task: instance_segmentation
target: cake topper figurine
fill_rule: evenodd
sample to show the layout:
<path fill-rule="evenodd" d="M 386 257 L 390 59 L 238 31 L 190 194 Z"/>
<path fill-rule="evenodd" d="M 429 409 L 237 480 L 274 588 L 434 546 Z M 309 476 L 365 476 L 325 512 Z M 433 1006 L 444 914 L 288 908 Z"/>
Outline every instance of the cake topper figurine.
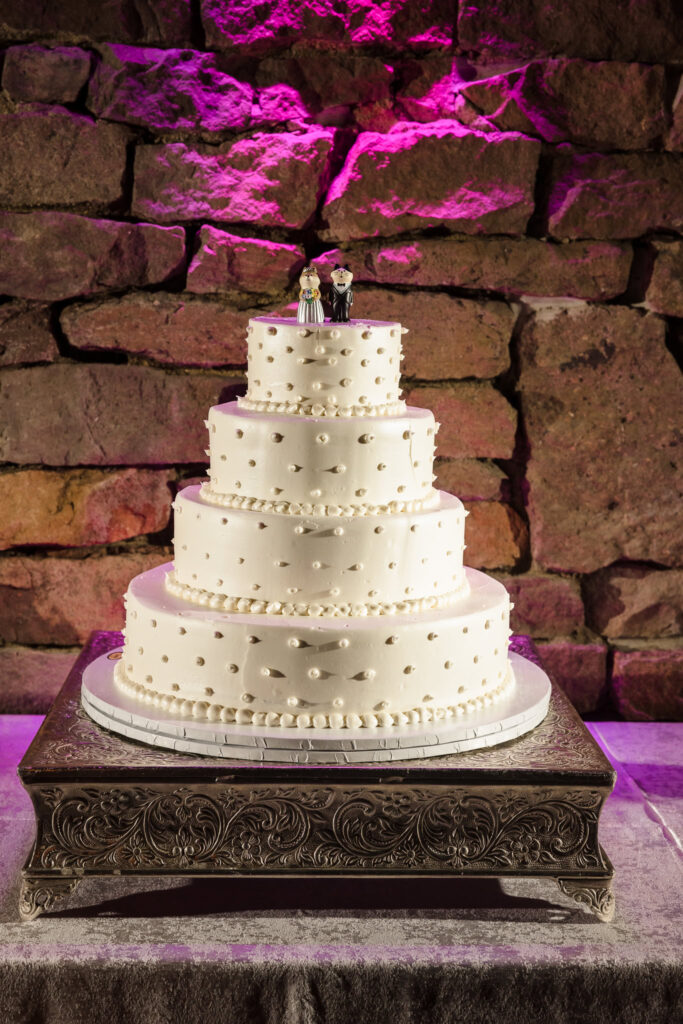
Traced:
<path fill-rule="evenodd" d="M 347 265 L 343 266 L 336 264 L 331 273 L 332 283 L 329 290 L 329 299 L 332 309 L 331 321 L 336 322 L 348 322 L 350 318 L 350 308 L 353 303 L 353 291 L 351 285 L 354 276 Z"/>
<path fill-rule="evenodd" d="M 324 323 L 324 315 L 321 301 L 320 282 L 317 270 L 311 264 L 303 268 L 299 279 L 300 287 L 299 300 L 296 320 L 300 323 Z"/>

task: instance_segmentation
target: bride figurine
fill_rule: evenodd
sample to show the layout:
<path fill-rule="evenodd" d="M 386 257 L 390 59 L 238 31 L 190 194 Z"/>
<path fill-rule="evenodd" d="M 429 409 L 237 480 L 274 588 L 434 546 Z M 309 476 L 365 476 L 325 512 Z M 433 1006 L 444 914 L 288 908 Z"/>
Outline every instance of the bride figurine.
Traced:
<path fill-rule="evenodd" d="M 320 281 L 317 270 L 310 264 L 304 268 L 299 278 L 300 290 L 297 317 L 297 323 L 324 323 L 324 317 L 320 289 Z"/>

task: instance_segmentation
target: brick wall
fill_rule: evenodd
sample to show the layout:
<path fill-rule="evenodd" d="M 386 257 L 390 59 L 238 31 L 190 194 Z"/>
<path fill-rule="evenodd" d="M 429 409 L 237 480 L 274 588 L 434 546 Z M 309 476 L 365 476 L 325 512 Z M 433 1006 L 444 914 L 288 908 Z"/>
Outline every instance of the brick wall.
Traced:
<path fill-rule="evenodd" d="M 406 323 L 406 392 L 411 404 L 432 406 L 441 422 L 437 485 L 463 497 L 469 510 L 467 562 L 502 578 L 515 598 L 513 627 L 536 637 L 548 667 L 583 712 L 643 719 L 681 716 L 683 543 L 680 515 L 680 328 L 683 321 L 683 91 L 679 86 L 683 32 L 675 2 L 543 4 L 538 0 L 474 4 L 456 0 L 256 3 L 252 0 L 66 0 L 58 4 L 0 0 L 2 59 L 0 202 L 0 709 L 44 710 L 89 630 L 122 626 L 122 596 L 130 576 L 171 556 L 171 495 L 206 466 L 203 420 L 208 406 L 244 382 L 244 325 L 250 313 L 287 309 L 304 258 L 327 271 L 341 252 L 356 273 L 356 314 Z"/>

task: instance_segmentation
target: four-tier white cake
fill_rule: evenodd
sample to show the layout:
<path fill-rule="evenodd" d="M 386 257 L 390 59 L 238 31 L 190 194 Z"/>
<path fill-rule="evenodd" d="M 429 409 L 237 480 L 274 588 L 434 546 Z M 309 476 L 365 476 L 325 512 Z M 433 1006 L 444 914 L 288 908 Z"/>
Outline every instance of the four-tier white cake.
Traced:
<path fill-rule="evenodd" d="M 465 510 L 458 498 L 432 488 L 436 425 L 430 410 L 407 407 L 400 399 L 401 324 L 367 321 L 302 325 L 291 319 L 256 316 L 248 324 L 248 389 L 245 397 L 209 410 L 210 466 L 207 483 L 183 489 L 175 500 L 175 561 L 137 576 L 128 588 L 124 653 L 115 670 L 117 686 L 171 715 L 280 730 L 402 728 L 477 712 L 509 692 L 514 682 L 508 659 L 510 601 L 502 583 L 463 565 Z"/>

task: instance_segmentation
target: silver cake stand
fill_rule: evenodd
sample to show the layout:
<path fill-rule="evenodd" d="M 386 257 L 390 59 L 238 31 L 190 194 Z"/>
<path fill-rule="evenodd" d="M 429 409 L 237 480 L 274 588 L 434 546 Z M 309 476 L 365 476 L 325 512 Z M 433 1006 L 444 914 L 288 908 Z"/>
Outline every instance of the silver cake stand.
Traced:
<path fill-rule="evenodd" d="M 488 707 L 457 718 L 449 718 L 404 727 L 399 731 L 393 728 L 325 730 L 307 729 L 303 731 L 218 723 L 171 715 L 124 694 L 114 680 L 117 650 L 92 661 L 83 674 L 81 697 L 83 707 L 96 723 L 127 738 L 180 752 L 237 759 L 305 764 L 346 764 L 420 759 L 496 746 L 524 735 L 540 723 L 547 713 L 551 689 L 550 681 L 542 669 L 519 654 L 511 653 L 510 660 L 514 681 L 500 700 Z"/>

